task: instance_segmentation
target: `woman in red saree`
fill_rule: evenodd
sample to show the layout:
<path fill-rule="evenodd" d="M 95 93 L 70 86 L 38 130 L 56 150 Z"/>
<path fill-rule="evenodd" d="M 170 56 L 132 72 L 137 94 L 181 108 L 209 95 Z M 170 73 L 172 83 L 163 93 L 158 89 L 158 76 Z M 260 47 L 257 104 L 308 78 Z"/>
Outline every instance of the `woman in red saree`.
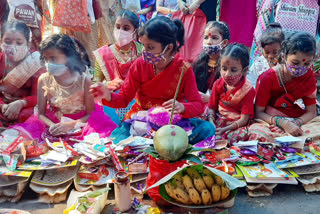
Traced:
<path fill-rule="evenodd" d="M 312 65 L 316 50 L 316 45 L 315 40 L 309 33 L 299 32 L 292 35 L 285 41 L 281 51 L 282 60 L 282 64 L 268 70 L 259 77 L 257 82 L 256 111 L 256 117 L 263 123 L 257 123 L 252 125 L 249 130 L 250 134 L 250 139 L 269 142 L 274 142 L 274 138 L 284 135 L 304 136 L 309 135 L 311 130 L 304 128 L 305 124 L 317 120 L 316 115 L 316 81 Z M 302 98 L 304 106 L 299 106 L 296 101 Z"/>
<path fill-rule="evenodd" d="M 39 52 L 34 52 L 30 55 L 29 48 L 30 30 L 24 23 L 17 21 L 4 23 L 1 28 L 1 48 L 3 52 L 0 53 L 0 78 L 1 76 L 0 88 L 1 92 L 0 97 L 0 104 L 1 108 L 0 115 L 0 126 L 6 126 L 6 127 L 15 123 L 21 123 L 28 119 L 34 112 L 33 108 L 37 103 L 37 84 L 38 78 L 45 70 L 40 64 L 40 56 Z"/>
<path fill-rule="evenodd" d="M 245 77 L 248 69 L 249 61 L 249 53 L 244 45 L 235 44 L 231 44 L 224 49 L 221 55 L 221 68 L 220 72 L 222 77 L 214 83 L 211 96 L 209 102 L 209 121 L 214 122 L 215 118 L 217 140 L 224 139 L 228 140 L 229 144 L 242 140 L 246 140 L 249 138 L 247 125 L 248 125 L 250 119 L 252 119 L 254 114 L 254 103 L 255 91 L 252 85 Z"/>
<path fill-rule="evenodd" d="M 163 106 L 166 110 L 170 111 L 173 103 L 173 99 L 180 75 L 183 69 L 185 71 L 178 94 L 175 110 L 175 114 L 180 114 L 185 118 L 191 118 L 200 115 L 203 111 L 204 105 L 198 92 L 193 71 L 189 63 L 185 62 L 180 54 L 176 54 L 180 47 L 184 42 L 184 34 L 183 25 L 180 20 L 171 21 L 168 17 L 156 17 L 148 22 L 143 27 L 139 34 L 141 43 L 144 45 L 143 58 L 139 58 L 132 66 L 126 79 L 118 94 L 112 93 L 101 83 L 97 83 L 91 87 L 91 92 L 96 98 L 101 99 L 103 104 L 113 108 L 122 108 L 127 106 L 135 96 L 136 102 L 124 119 L 129 119 L 135 113 L 141 110 L 147 110 L 153 107 L 159 106 Z M 194 133 L 189 137 L 192 142 L 203 140 L 214 134 L 214 127 L 204 120 L 201 124 L 198 128 L 202 125 L 207 124 L 207 131 L 204 138 L 194 128 Z"/>

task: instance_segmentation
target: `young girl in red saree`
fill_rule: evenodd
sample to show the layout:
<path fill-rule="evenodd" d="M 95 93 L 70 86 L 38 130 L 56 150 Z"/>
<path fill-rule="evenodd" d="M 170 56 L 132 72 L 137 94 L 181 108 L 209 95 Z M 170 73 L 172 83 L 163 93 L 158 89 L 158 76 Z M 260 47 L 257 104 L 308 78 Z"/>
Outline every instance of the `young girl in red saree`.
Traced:
<path fill-rule="evenodd" d="M 311 130 L 309 121 L 311 121 L 314 127 L 320 124 L 320 120 L 316 118 L 316 81 L 312 65 L 315 56 L 316 48 L 316 44 L 315 40 L 310 34 L 303 32 L 297 32 L 292 35 L 283 43 L 281 51 L 281 63 L 278 67 L 271 68 L 259 77 L 257 83 L 257 93 L 255 106 L 256 110 L 256 117 L 262 123 L 255 123 L 250 128 L 250 139 L 254 140 L 258 140 L 262 142 L 274 142 L 274 138 L 284 135 L 300 136 L 304 139 L 307 135 L 313 137 L 319 136 L 319 131 Z M 304 106 L 300 106 L 295 102 L 299 99 L 303 100 Z"/>
<path fill-rule="evenodd" d="M 15 21 L 4 23 L 1 28 L 1 48 L 3 52 L 0 53 L 0 101 L 0 126 L 3 126 L 7 127 L 13 124 L 23 122 L 33 115 L 34 111 L 34 107 L 37 103 L 37 83 L 40 75 L 45 72 L 45 70 L 40 63 L 40 53 L 36 52 L 30 53 L 29 49 L 30 41 L 30 30 L 24 22 Z"/>
<path fill-rule="evenodd" d="M 96 59 L 96 61 L 94 77 L 96 81 L 103 82 L 103 80 L 108 87 L 108 89 L 115 91 L 119 90 L 128 72 L 130 67 L 137 58 L 141 56 L 142 45 L 134 40 L 137 34 L 139 26 L 139 19 L 137 15 L 130 11 L 124 10 L 118 13 L 114 28 L 113 30 L 116 43 L 109 46 L 104 46 L 93 52 Z"/>
<path fill-rule="evenodd" d="M 141 56 L 142 49 L 142 45 L 134 40 L 136 38 L 139 25 L 139 19 L 137 15 L 130 11 L 126 10 L 123 10 L 118 13 L 114 28 L 113 30 L 116 43 L 109 46 L 104 46 L 93 52 L 96 59 L 94 78 L 95 81 L 102 82 L 107 85 L 108 89 L 114 91 L 118 91 L 121 87 L 128 73 L 129 69 L 136 59 Z M 116 111 L 112 109 L 105 109 L 111 117 L 118 119 L 121 121 L 125 115 L 130 109 L 134 102 L 134 101 L 126 108 L 116 109 Z"/>
<path fill-rule="evenodd" d="M 139 34 L 141 43 L 144 44 L 143 57 L 136 60 L 130 69 L 127 77 L 119 93 L 111 93 L 104 84 L 98 83 L 91 87 L 91 92 L 96 98 L 101 99 L 103 104 L 113 108 L 122 108 L 127 106 L 133 98 L 136 98 L 136 102 L 126 116 L 125 119 L 130 119 L 132 115 L 142 110 L 147 110 L 153 107 L 160 106 L 164 107 L 167 111 L 171 110 L 175 93 L 181 72 L 185 70 L 180 88 L 178 94 L 175 110 L 175 114 L 180 114 L 185 118 L 191 118 L 200 115 L 203 111 L 204 105 L 198 92 L 192 67 L 177 53 L 179 49 L 184 43 L 184 32 L 183 25 L 180 20 L 176 20 L 172 21 L 166 17 L 160 16 L 148 21 L 143 27 Z M 205 139 L 214 134 L 214 127 L 209 123 L 205 121 L 197 122 L 198 124 L 190 138 L 191 143 L 195 143 Z"/>
<path fill-rule="evenodd" d="M 254 112 L 254 103 L 255 91 L 253 87 L 246 78 L 249 62 L 249 55 L 248 51 L 244 45 L 236 44 L 229 44 L 223 51 L 221 55 L 220 69 L 221 77 L 214 83 L 211 96 L 209 102 L 209 121 L 214 122 L 217 128 L 216 133 L 217 139 L 224 139 L 228 140 L 229 144 L 242 140 L 248 140 L 248 126 L 249 120 L 253 118 Z"/>

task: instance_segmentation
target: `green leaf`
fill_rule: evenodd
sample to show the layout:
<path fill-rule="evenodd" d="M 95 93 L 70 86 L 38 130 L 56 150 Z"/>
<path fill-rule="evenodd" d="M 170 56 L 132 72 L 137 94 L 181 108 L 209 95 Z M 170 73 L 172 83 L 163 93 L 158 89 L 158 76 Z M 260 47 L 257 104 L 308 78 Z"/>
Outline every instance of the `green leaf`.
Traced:
<path fill-rule="evenodd" d="M 159 193 L 161 197 L 168 201 L 174 201 L 167 193 L 165 187 L 164 183 L 163 185 L 162 183 L 159 187 Z"/>
<path fill-rule="evenodd" d="M 159 156 L 157 152 L 156 151 L 153 146 L 149 146 L 149 147 L 143 150 L 139 150 L 142 152 L 144 152 L 150 155 L 155 158 L 159 158 Z"/>
<path fill-rule="evenodd" d="M 200 161 L 199 157 L 196 156 L 191 154 L 185 154 L 178 160 L 188 160 L 190 161 L 198 164 L 202 164 L 201 159 Z"/>
<path fill-rule="evenodd" d="M 203 148 L 199 148 L 193 147 L 195 148 L 191 148 L 193 149 L 189 152 L 191 153 L 192 152 L 207 151 L 212 152 L 216 152 L 216 150 L 215 149 Z"/>

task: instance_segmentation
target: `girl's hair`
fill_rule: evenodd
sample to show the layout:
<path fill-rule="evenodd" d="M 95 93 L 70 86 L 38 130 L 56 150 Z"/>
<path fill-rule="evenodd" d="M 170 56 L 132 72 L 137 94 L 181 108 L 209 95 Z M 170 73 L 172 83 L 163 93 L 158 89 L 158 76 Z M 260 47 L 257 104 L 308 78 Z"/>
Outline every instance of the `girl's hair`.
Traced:
<path fill-rule="evenodd" d="M 40 58 L 41 61 L 44 65 L 44 59 L 43 55 L 46 50 L 53 48 L 57 49 L 64 53 L 66 55 L 67 59 L 66 65 L 72 72 L 75 71 L 82 73 L 86 71 L 86 66 L 90 67 L 90 63 L 88 55 L 85 49 L 80 42 L 73 38 L 72 38 L 65 34 L 55 34 L 48 37 L 44 40 L 41 43 L 39 47 L 39 51 L 41 55 Z"/>
<path fill-rule="evenodd" d="M 245 45 L 237 43 L 233 43 L 231 44 L 230 44 L 222 51 L 220 59 L 223 57 L 229 57 L 235 60 L 239 60 L 241 64 L 243 69 L 249 66 L 249 53 L 247 48 Z"/>
<path fill-rule="evenodd" d="M 284 41 L 285 37 L 284 32 L 283 34 L 282 28 L 280 24 L 276 22 L 272 23 L 271 23 L 263 33 L 260 40 L 260 44 L 262 48 L 263 48 L 268 45 L 275 44 L 273 43 L 277 43 L 281 44 Z"/>
<path fill-rule="evenodd" d="M 209 21 L 206 26 L 205 29 L 216 28 L 222 37 L 223 40 L 228 39 L 226 40 L 230 40 L 230 31 L 228 26 L 225 22 L 217 21 Z"/>
<path fill-rule="evenodd" d="M 17 32 L 19 32 L 23 34 L 27 41 L 27 44 L 30 40 L 30 30 L 28 26 L 24 23 L 23 22 L 14 20 L 15 21 L 11 21 L 4 23 L 1 27 L 1 39 L 2 39 L 5 33 L 10 30 Z"/>
<path fill-rule="evenodd" d="M 203 51 L 195 63 L 194 67 L 194 71 L 196 79 L 198 90 L 204 93 L 207 91 L 207 82 L 209 75 L 209 68 L 208 63 L 210 56 L 204 51 Z M 208 22 L 205 28 L 205 29 L 216 28 L 222 37 L 223 40 L 230 40 L 230 33 L 228 25 L 224 22 L 216 21 L 212 21 Z M 220 76 L 220 72 L 217 72 L 216 77 L 217 80 Z"/>
<path fill-rule="evenodd" d="M 139 37 L 145 35 L 150 39 L 160 43 L 163 47 L 163 48 L 169 44 L 173 44 L 173 51 L 179 51 L 180 47 L 184 45 L 184 28 L 183 24 L 180 20 L 176 19 L 172 21 L 172 20 L 167 17 L 163 16 L 158 16 L 148 21 L 141 29 L 139 33 Z"/>
<path fill-rule="evenodd" d="M 316 52 L 316 43 L 315 39 L 310 33 L 304 32 L 296 32 L 292 34 L 288 37 L 289 38 L 282 42 L 281 51 L 281 53 L 286 59 L 288 55 L 292 55 L 298 53 L 296 52 L 301 52 L 307 54 L 309 54 L 315 56 Z"/>
<path fill-rule="evenodd" d="M 120 17 L 124 19 L 126 19 L 133 25 L 135 29 L 138 29 L 139 27 L 139 19 L 137 15 L 131 11 L 127 10 L 122 10 L 117 14 L 117 18 Z"/>

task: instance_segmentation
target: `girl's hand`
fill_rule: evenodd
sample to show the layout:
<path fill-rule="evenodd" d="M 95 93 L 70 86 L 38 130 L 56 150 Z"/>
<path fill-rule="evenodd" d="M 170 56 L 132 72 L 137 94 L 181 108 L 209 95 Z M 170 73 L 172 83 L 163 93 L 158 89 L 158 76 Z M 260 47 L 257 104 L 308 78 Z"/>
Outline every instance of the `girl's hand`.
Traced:
<path fill-rule="evenodd" d="M 270 125 L 269 128 L 272 132 L 275 132 L 280 134 L 284 134 L 285 132 L 280 128 L 274 125 Z"/>
<path fill-rule="evenodd" d="M 4 114 L 6 111 L 8 107 L 8 104 L 2 104 L 1 107 L 1 112 L 4 116 Z"/>
<path fill-rule="evenodd" d="M 2 107 L 2 112 L 5 117 L 10 120 L 14 120 L 18 119 L 20 113 L 22 109 L 25 105 L 25 101 L 21 100 L 17 100 L 7 105 Z"/>
<path fill-rule="evenodd" d="M 199 91 L 200 97 L 201 95 L 202 100 L 204 103 L 208 103 L 210 98 L 210 96 Z"/>
<path fill-rule="evenodd" d="M 177 101 L 176 100 L 175 105 L 174 114 L 183 114 L 185 112 L 185 108 L 184 104 Z M 167 101 L 162 104 L 162 105 L 167 111 L 171 112 L 173 104 L 173 99 L 171 99 Z"/>
<path fill-rule="evenodd" d="M 185 15 L 189 13 L 188 5 L 186 4 L 187 3 L 181 0 L 178 0 L 178 4 L 181 11 L 182 11 L 183 15 Z"/>
<path fill-rule="evenodd" d="M 114 80 L 107 82 L 107 88 L 112 91 L 117 91 L 115 90 L 121 89 L 119 88 L 123 85 L 124 81 L 121 79 L 114 79 Z"/>
<path fill-rule="evenodd" d="M 229 130 L 225 127 L 223 128 L 216 128 L 216 135 L 222 136 L 220 135 L 222 135 L 227 131 Z"/>
<path fill-rule="evenodd" d="M 56 136 L 68 133 L 70 130 L 74 128 L 75 124 L 74 122 L 67 122 L 65 123 L 61 123 L 53 124 L 53 125 L 49 127 L 49 133 L 54 136 Z"/>
<path fill-rule="evenodd" d="M 92 94 L 95 99 L 100 99 L 98 100 L 105 99 L 109 102 L 111 101 L 111 94 L 109 90 L 105 85 L 105 84 L 99 82 L 90 86 L 89 92 Z"/>
<path fill-rule="evenodd" d="M 209 115 L 208 117 L 208 121 L 214 125 L 215 127 L 216 125 L 215 126 L 215 121 L 214 117 Z"/>
<path fill-rule="evenodd" d="M 299 126 L 292 122 L 289 121 L 285 123 L 282 127 L 285 131 L 286 132 L 294 136 L 301 136 L 303 133 L 302 129 Z"/>

